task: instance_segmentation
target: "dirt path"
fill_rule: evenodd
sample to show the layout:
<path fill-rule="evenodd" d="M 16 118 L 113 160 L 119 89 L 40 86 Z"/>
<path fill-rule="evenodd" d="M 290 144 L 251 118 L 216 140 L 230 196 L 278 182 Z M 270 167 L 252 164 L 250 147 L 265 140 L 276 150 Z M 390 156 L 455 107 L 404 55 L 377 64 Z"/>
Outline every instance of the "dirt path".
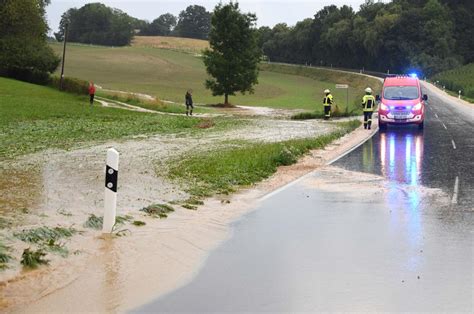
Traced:
<path fill-rule="evenodd" d="M 200 117 L 207 117 L 227 115 L 232 116 L 253 116 L 269 118 L 286 118 L 298 113 L 306 110 L 292 109 L 279 109 L 257 106 L 239 106 L 224 108 L 215 107 L 216 113 L 196 113 L 193 115 Z M 142 108 L 138 106 L 134 106 L 126 103 L 102 97 L 96 97 L 97 101 L 103 106 L 108 107 L 113 107 L 143 112 L 177 115 L 183 115 L 181 114 L 177 114 L 161 112 Z M 158 99 L 150 95 L 139 93 L 128 92 L 116 90 L 105 89 L 101 88 L 105 92 L 121 94 L 128 96 L 130 95 L 146 101 L 155 101 Z M 159 100 L 166 104 L 180 105 L 185 106 L 182 104 L 167 100 Z M 196 106 L 202 106 L 207 108 L 209 107 L 204 104 L 195 103 Z"/>

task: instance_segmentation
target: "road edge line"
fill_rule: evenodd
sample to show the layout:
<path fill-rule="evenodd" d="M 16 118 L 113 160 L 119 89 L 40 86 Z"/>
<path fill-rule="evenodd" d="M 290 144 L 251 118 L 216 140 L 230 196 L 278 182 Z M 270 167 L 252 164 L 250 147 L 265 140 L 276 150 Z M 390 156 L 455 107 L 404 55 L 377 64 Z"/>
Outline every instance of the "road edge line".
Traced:
<path fill-rule="evenodd" d="M 259 201 L 263 201 L 294 185 L 309 177 L 319 170 L 321 168 L 317 168 L 290 182 L 280 187 L 275 190 L 268 193 L 259 198 Z M 323 167 L 327 166 L 333 163 L 342 158 L 356 149 L 362 145 L 374 136 L 377 132 L 379 128 L 378 129 L 378 125 L 368 136 L 341 154 L 337 157 L 333 159 L 328 162 L 324 163 Z"/>

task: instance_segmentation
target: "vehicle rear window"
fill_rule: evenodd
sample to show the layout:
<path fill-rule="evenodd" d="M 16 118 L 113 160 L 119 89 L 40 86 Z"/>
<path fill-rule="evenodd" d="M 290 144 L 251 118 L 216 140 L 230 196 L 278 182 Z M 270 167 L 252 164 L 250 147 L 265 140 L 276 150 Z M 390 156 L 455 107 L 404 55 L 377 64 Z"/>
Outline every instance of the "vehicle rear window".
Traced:
<path fill-rule="evenodd" d="M 412 100 L 417 99 L 419 98 L 419 94 L 418 87 L 416 86 L 388 86 L 384 88 L 384 99 L 391 100 Z"/>

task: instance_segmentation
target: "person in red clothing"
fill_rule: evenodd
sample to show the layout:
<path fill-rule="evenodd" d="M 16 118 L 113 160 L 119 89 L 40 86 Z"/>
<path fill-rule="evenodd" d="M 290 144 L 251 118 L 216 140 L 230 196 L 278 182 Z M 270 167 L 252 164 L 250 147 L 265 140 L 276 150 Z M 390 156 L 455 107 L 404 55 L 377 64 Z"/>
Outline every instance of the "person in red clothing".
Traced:
<path fill-rule="evenodd" d="M 93 105 L 94 98 L 96 90 L 93 82 L 91 81 L 89 84 L 89 91 L 90 101 L 90 105 Z"/>

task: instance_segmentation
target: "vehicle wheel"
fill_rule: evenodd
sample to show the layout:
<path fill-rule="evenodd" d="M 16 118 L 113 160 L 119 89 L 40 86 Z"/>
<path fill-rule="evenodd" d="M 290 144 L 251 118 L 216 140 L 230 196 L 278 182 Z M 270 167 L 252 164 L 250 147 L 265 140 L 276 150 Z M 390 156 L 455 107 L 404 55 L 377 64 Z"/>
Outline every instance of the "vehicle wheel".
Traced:
<path fill-rule="evenodd" d="M 387 129 L 387 124 L 381 123 L 379 121 L 379 129 L 381 132 L 385 132 Z"/>
<path fill-rule="evenodd" d="M 424 122 L 420 122 L 422 123 L 418 124 L 418 128 L 419 130 L 423 130 L 424 126 Z"/>

